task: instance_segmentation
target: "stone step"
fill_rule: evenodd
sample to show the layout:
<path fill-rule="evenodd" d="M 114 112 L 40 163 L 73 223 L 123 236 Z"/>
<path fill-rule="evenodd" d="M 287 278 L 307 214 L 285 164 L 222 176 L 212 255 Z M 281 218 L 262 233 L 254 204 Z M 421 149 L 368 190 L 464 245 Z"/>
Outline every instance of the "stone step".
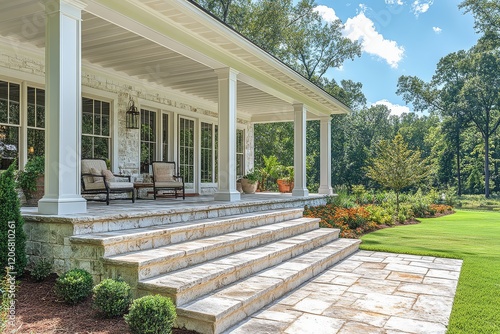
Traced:
<path fill-rule="evenodd" d="M 177 327 L 198 331 L 203 334 L 219 334 L 280 297 L 291 291 L 314 276 L 322 272 L 347 256 L 357 251 L 360 241 L 351 239 L 338 239 L 326 245 L 254 274 L 251 276 L 224 287 L 189 303 L 177 306 Z M 310 328 L 314 331 L 319 329 Z"/>
<path fill-rule="evenodd" d="M 277 223 L 265 225 L 248 229 L 180 243 L 173 244 L 156 248 L 116 255 L 102 258 L 107 277 L 122 277 L 134 287 L 138 281 L 209 260 L 254 247 L 307 232 L 318 228 L 320 218 L 298 218 Z"/>
<path fill-rule="evenodd" d="M 306 205 L 313 206 L 325 204 L 325 196 L 296 197 L 283 195 L 278 196 L 250 198 L 250 200 L 240 201 L 230 203 L 226 202 L 215 202 L 207 200 L 204 196 L 195 197 L 190 199 L 165 201 L 160 200 L 154 201 L 139 201 L 132 205 L 127 205 L 126 209 L 114 210 L 119 204 L 113 205 L 113 210 L 106 206 L 98 209 L 91 213 L 57 217 L 53 216 L 25 215 L 28 220 L 48 222 L 62 224 L 71 229 L 71 235 L 81 235 L 154 226 L 163 226 L 171 224 L 192 222 L 196 220 L 227 217 L 228 216 L 243 215 L 248 213 L 275 210 L 284 210 L 296 208 L 302 208 Z"/>
<path fill-rule="evenodd" d="M 276 265 L 293 257 L 330 242 L 338 238 L 339 229 L 317 229 L 299 235 L 251 249 L 208 261 L 204 263 L 148 279 L 140 281 L 137 288 L 139 295 L 154 294 L 161 294 L 171 297 L 177 305 L 181 305 L 210 292 L 269 267 Z"/>
<path fill-rule="evenodd" d="M 79 257 L 79 252 L 85 253 L 82 257 L 93 251 L 98 253 L 102 256 L 109 256 L 147 249 L 156 248 L 167 245 L 241 230 L 302 217 L 303 208 L 291 209 L 255 212 L 221 218 L 214 218 L 162 225 L 95 233 L 70 237 L 70 240 Z"/>

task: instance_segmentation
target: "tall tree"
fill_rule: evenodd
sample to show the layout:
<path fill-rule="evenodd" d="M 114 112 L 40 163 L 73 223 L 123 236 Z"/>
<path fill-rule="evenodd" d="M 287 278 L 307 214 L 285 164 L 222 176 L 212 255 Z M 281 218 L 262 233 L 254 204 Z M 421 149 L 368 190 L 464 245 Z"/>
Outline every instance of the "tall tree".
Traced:
<path fill-rule="evenodd" d="M 472 49 L 462 61 L 463 70 L 467 73 L 467 79 L 464 83 L 459 96 L 463 108 L 471 121 L 475 124 L 482 136 L 484 144 L 484 162 L 485 184 L 485 196 L 490 197 L 490 151 L 490 138 L 497 130 L 500 124 L 500 50 L 476 52 Z"/>
<path fill-rule="evenodd" d="M 492 31 L 500 32 L 500 2 L 497 0 L 464 0 L 459 6 L 459 8 L 465 9 L 465 12 L 471 12 L 475 19 L 475 29 L 481 32 Z"/>
<path fill-rule="evenodd" d="M 447 120 L 447 126 L 442 128 L 447 134 L 446 138 L 455 149 L 455 153 L 457 176 L 457 183 L 458 193 L 460 196 L 462 188 L 461 167 L 461 133 L 468 123 L 466 113 L 462 110 L 463 106 L 457 98 L 464 83 L 465 79 L 465 75 L 458 64 L 466 55 L 466 51 L 458 51 L 460 52 L 450 54 L 444 57 L 439 62 L 435 74 L 432 79 L 431 82 L 427 83 L 417 77 L 407 76 L 401 76 L 398 81 L 398 85 L 397 94 L 402 96 L 406 103 L 411 103 L 416 111 L 420 111 L 435 112 L 441 115 L 442 119 Z"/>

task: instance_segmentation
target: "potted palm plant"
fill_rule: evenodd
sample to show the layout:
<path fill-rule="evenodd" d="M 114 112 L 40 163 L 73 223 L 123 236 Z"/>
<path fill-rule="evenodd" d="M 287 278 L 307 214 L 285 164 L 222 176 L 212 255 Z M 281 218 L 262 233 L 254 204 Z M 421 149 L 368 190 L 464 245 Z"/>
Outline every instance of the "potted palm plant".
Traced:
<path fill-rule="evenodd" d="M 277 179 L 278 189 L 280 192 L 285 193 L 292 192 L 294 185 L 294 168 L 293 166 L 289 166 L 285 167 L 283 165 L 280 169 L 280 177 Z"/>
<path fill-rule="evenodd" d="M 241 186 L 244 193 L 248 194 L 252 194 L 256 192 L 258 185 L 258 181 L 260 177 L 259 173 L 256 171 L 251 170 L 251 171 L 244 175 L 241 180 Z"/>
<path fill-rule="evenodd" d="M 24 170 L 19 171 L 17 178 L 17 183 L 18 187 L 22 189 L 26 199 L 26 204 L 29 206 L 36 206 L 39 200 L 43 197 L 44 193 L 44 169 L 45 165 L 43 156 L 36 156 L 30 159 L 29 159 L 24 168 Z"/>

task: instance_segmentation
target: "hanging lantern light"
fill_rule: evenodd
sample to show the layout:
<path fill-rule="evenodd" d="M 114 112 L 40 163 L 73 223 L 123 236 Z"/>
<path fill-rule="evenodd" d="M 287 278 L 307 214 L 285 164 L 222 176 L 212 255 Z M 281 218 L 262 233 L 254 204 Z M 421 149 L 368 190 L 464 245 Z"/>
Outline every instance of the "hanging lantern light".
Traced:
<path fill-rule="evenodd" d="M 139 129 L 139 112 L 135 106 L 134 101 L 130 99 L 126 113 L 126 128 L 129 129 Z"/>

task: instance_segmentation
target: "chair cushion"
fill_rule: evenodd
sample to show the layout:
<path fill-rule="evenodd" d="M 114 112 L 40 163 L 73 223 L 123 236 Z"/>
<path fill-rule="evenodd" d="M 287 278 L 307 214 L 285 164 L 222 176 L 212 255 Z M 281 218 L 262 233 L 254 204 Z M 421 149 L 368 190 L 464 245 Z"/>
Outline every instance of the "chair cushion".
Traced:
<path fill-rule="evenodd" d="M 129 182 L 107 182 L 108 185 L 111 190 L 122 189 L 133 189 L 133 183 Z"/>
<path fill-rule="evenodd" d="M 115 181 L 115 177 L 111 171 L 106 169 L 102 170 L 102 175 L 105 176 L 106 182 L 113 182 Z"/>
<path fill-rule="evenodd" d="M 104 178 L 98 176 L 94 176 L 93 178 L 93 182 L 96 183 L 102 183 L 104 182 Z M 91 174 L 96 175 L 101 175 L 101 174 L 96 168 L 92 167 L 91 170 Z"/>
<path fill-rule="evenodd" d="M 181 182 L 156 182 L 154 183 L 156 188 L 181 188 L 183 187 L 183 183 Z"/>
<path fill-rule="evenodd" d="M 94 190 L 103 190 L 105 193 L 106 188 L 104 182 L 93 182 L 91 183 L 86 183 L 85 186 L 85 191 Z"/>
<path fill-rule="evenodd" d="M 175 176 L 175 171 L 174 164 L 168 163 L 153 163 L 153 174 L 155 182 L 170 182 L 175 181 L 174 174 Z"/>
<path fill-rule="evenodd" d="M 101 159 L 82 159 L 81 162 L 81 173 L 84 174 L 95 174 L 90 170 L 93 168 L 97 171 L 96 175 L 101 175 L 103 170 L 107 169 L 105 161 Z M 93 177 L 91 176 L 85 176 L 84 175 L 83 180 L 85 184 L 85 188 L 89 187 L 91 183 L 95 182 Z"/>

